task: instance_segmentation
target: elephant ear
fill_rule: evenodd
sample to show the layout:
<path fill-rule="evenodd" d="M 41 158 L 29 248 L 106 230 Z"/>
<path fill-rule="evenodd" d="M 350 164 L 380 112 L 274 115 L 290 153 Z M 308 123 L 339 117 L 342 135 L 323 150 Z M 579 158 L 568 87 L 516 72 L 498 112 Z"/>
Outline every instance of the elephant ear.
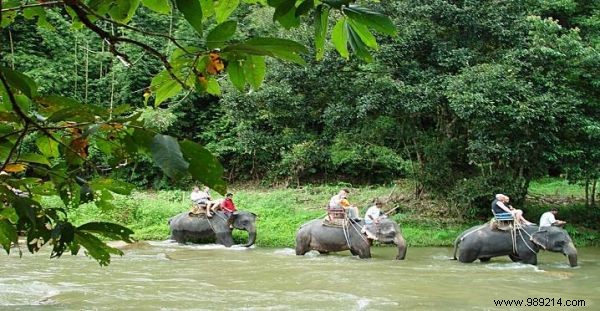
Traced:
<path fill-rule="evenodd" d="M 547 231 L 545 230 L 541 230 L 532 234 L 531 239 L 534 243 L 541 247 L 545 250 L 547 249 Z"/>

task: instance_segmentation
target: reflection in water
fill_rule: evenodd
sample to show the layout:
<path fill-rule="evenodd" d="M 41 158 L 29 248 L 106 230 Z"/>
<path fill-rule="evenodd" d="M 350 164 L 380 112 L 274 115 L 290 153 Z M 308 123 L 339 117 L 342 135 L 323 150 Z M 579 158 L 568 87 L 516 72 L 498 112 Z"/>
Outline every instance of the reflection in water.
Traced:
<path fill-rule="evenodd" d="M 218 245 L 179 245 L 174 243 L 150 241 L 124 247 L 125 257 L 114 257 L 110 267 L 100 267 L 93 261 L 83 256 L 66 256 L 57 260 L 41 255 L 24 254 L 20 259 L 15 249 L 10 256 L 0 255 L 0 308 L 15 310 L 141 310 L 148 309 L 185 310 L 395 310 L 403 309 L 433 310 L 508 310 L 509 308 L 494 305 L 493 299 L 557 298 L 585 300 L 587 310 L 600 309 L 600 256 L 600 248 L 579 248 L 580 267 L 570 269 L 567 259 L 560 254 L 543 252 L 538 255 L 539 267 L 514 263 L 507 258 L 495 258 L 489 263 L 464 264 L 450 260 L 452 248 L 410 248 L 405 261 L 392 260 L 397 250 L 392 247 L 373 248 L 373 259 L 363 260 L 350 256 L 349 251 L 325 256 L 312 251 L 305 256 L 296 256 L 293 249 L 274 249 L 233 247 L 228 249 Z"/>

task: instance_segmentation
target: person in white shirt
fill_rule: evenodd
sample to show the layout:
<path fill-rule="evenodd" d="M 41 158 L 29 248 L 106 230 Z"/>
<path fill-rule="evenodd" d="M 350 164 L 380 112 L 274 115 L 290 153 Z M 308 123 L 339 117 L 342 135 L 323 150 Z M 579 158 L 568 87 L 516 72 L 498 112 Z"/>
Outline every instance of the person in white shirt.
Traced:
<path fill-rule="evenodd" d="M 558 209 L 556 208 L 551 208 L 550 211 L 544 212 L 540 218 L 539 224 L 540 230 L 544 227 L 557 226 L 561 227 L 565 225 L 566 221 L 558 220 L 554 217 L 558 214 Z"/>
<path fill-rule="evenodd" d="M 508 213 L 512 214 L 513 218 L 521 224 L 526 225 L 531 225 L 534 223 L 529 222 L 524 218 L 522 210 L 513 208 L 512 206 L 508 204 L 510 199 L 507 195 L 501 194 L 496 194 L 495 199 L 492 203 L 492 211 L 495 215 L 501 213 Z"/>
<path fill-rule="evenodd" d="M 378 223 L 381 218 L 386 218 L 386 214 L 382 214 L 381 209 L 382 203 L 378 199 L 373 206 L 369 207 L 365 214 L 365 224 L 369 224 L 374 223 L 372 222 Z"/>
<path fill-rule="evenodd" d="M 194 186 L 192 193 L 190 195 L 190 199 L 196 204 L 207 204 L 210 199 L 210 195 L 209 190 L 211 190 L 207 187 L 203 187 L 205 188 L 201 192 L 198 186 Z"/>

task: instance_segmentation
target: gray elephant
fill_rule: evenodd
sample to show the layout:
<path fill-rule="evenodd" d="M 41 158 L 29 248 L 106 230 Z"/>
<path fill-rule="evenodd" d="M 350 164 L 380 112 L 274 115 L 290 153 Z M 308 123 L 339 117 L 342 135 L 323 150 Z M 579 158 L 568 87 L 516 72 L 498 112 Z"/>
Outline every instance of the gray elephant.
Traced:
<path fill-rule="evenodd" d="M 189 216 L 188 212 L 184 212 L 175 216 L 169 220 L 170 230 L 171 234 L 170 238 L 180 243 L 190 242 L 195 243 L 210 243 L 215 242 L 230 248 L 234 243 L 232 235 L 232 230 L 229 226 L 227 219 L 224 213 L 220 212 L 215 213 L 212 218 L 195 217 Z M 253 212 L 237 211 L 232 214 L 232 224 L 234 229 L 244 230 L 248 232 L 248 242 L 243 246 L 248 247 L 254 245 L 256 238 L 256 216 Z"/>
<path fill-rule="evenodd" d="M 465 263 L 469 263 L 479 259 L 483 262 L 489 261 L 493 257 L 503 256 L 508 255 L 513 261 L 536 265 L 537 263 L 537 253 L 542 249 L 554 252 L 560 252 L 567 256 L 571 267 L 577 266 L 577 251 L 569 235 L 564 229 L 557 227 L 544 227 L 540 230 L 537 226 L 533 225 L 529 226 L 524 226 L 520 229 L 514 231 L 514 240 L 510 230 L 506 231 L 491 228 L 489 224 L 485 224 L 469 228 L 456 238 L 454 245 L 454 252 L 453 259 L 457 259 L 457 252 L 459 253 L 458 260 Z"/>
<path fill-rule="evenodd" d="M 296 235 L 296 246 L 295 250 L 297 255 L 303 255 L 311 250 L 316 250 L 323 254 L 325 253 L 349 250 L 353 255 L 357 255 L 361 258 L 371 258 L 370 250 L 371 242 L 364 233 L 361 232 L 361 227 L 364 226 L 364 222 L 356 223 L 350 223 L 346 228 L 325 226 L 322 223 L 323 219 L 315 219 L 301 226 Z M 382 219 L 379 224 L 373 224 L 367 225 L 367 229 L 376 235 L 379 242 L 386 244 L 395 244 L 399 250 L 396 259 L 401 260 L 405 258 L 407 247 L 406 242 L 397 223 L 389 219 Z"/>

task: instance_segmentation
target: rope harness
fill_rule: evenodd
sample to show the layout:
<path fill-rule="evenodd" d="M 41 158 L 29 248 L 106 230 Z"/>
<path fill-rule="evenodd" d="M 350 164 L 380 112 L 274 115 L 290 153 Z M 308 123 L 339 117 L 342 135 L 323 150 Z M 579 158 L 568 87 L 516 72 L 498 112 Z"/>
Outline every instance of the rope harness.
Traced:
<path fill-rule="evenodd" d="M 211 218 L 207 217 L 206 219 L 212 231 L 216 233 L 216 231 L 213 225 L 211 220 L 214 220 Z M 226 216 L 225 218 L 224 215 L 222 215 L 218 213 L 215 213 L 212 215 L 217 216 L 223 220 L 223 221 L 227 222 Z"/>
<path fill-rule="evenodd" d="M 342 228 L 347 245 L 350 250 L 351 246 L 351 243 L 349 237 L 350 235 L 348 231 L 348 226 L 347 224 L 349 223 L 351 228 L 360 236 L 365 243 L 369 243 L 366 237 L 361 232 L 364 227 L 365 226 L 362 226 L 357 223 L 350 221 L 344 221 L 342 224 Z"/>

